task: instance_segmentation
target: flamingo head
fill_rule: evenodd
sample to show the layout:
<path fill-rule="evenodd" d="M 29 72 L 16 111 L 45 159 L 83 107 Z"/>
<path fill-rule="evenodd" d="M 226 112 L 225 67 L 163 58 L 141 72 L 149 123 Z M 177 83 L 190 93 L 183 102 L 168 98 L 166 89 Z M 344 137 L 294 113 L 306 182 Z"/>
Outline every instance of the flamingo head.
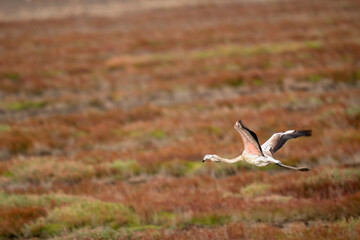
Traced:
<path fill-rule="evenodd" d="M 209 154 L 205 155 L 202 161 L 202 162 L 206 162 L 204 161 L 208 160 L 217 162 L 219 160 L 217 158 L 218 156 L 214 154 Z"/>
<path fill-rule="evenodd" d="M 242 127 L 242 123 L 240 119 L 239 121 L 238 121 L 234 124 L 234 128 L 237 129 L 241 128 Z"/>

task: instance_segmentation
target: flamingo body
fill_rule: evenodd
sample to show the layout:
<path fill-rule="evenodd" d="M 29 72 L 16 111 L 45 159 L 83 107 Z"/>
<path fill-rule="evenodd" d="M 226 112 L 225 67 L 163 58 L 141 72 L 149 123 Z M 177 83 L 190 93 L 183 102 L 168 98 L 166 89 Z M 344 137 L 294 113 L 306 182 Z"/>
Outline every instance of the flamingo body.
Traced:
<path fill-rule="evenodd" d="M 203 163 L 207 160 L 218 162 L 223 162 L 232 163 L 242 161 L 261 167 L 266 166 L 270 164 L 275 164 L 282 167 L 295 170 L 304 171 L 309 171 L 309 168 L 299 167 L 294 167 L 283 164 L 278 160 L 273 158 L 273 154 L 277 151 L 284 145 L 286 141 L 290 139 L 295 138 L 302 136 L 311 136 L 311 130 L 289 130 L 285 132 L 277 133 L 273 134 L 261 147 L 255 133 L 249 129 L 244 126 L 241 121 L 237 121 L 234 126 L 234 127 L 239 133 L 243 141 L 244 146 L 244 150 L 242 154 L 236 158 L 230 159 L 222 158 L 217 155 L 213 154 L 212 155 L 208 154 L 203 158 Z"/>

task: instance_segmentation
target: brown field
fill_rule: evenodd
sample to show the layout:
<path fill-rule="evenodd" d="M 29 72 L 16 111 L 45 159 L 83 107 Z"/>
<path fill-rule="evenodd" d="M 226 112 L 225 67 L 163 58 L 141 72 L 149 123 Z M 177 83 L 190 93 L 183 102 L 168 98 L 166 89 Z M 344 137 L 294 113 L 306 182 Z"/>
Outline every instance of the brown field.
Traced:
<path fill-rule="evenodd" d="M 32 12 L 25 12 L 16 19 L 12 16 L 0 22 L 0 239 L 17 238 L 88 239 L 355 239 L 360 237 L 360 0 L 281 1 L 186 1 L 182 4 L 161 0 L 137 7 L 128 3 L 129 11 L 113 10 L 110 18 L 101 13 L 82 15 L 48 13 L 37 19 L 28 19 Z M 256 132 L 261 144 L 274 133 L 291 129 L 313 129 L 313 136 L 289 141 L 275 156 L 286 164 L 311 167 L 311 172 L 295 172 L 272 166 L 258 168 L 245 163 L 231 164 L 201 163 L 204 154 L 213 153 L 226 157 L 238 156 L 243 150 L 241 139 L 232 126 L 239 119 Z M 33 17 L 39 12 L 35 6 Z M 3 12 L 0 16 L 3 20 L 7 15 Z"/>

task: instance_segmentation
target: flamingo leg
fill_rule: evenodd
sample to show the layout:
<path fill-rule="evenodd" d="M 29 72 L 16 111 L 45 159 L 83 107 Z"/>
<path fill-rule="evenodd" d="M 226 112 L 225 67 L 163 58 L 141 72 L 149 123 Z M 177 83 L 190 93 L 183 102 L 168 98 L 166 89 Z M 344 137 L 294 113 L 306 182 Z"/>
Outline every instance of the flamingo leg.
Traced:
<path fill-rule="evenodd" d="M 296 170 L 301 171 L 310 171 L 310 169 L 305 167 L 294 167 L 283 164 L 281 162 L 279 163 L 275 163 L 276 165 L 284 168 Z"/>

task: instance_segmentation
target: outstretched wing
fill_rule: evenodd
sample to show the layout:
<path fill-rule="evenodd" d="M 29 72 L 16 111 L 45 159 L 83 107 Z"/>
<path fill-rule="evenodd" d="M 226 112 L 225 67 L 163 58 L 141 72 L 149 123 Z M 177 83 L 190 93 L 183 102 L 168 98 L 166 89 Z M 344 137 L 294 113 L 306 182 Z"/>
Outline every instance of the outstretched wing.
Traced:
<path fill-rule="evenodd" d="M 313 131 L 309 130 L 289 130 L 289 131 L 278 133 L 273 134 L 261 147 L 262 147 L 263 151 L 271 155 L 275 153 L 278 150 L 285 144 L 287 140 L 303 136 L 311 136 Z"/>
<path fill-rule="evenodd" d="M 236 121 L 234 128 L 239 132 L 244 144 L 245 152 L 249 154 L 258 155 L 262 155 L 263 157 L 263 153 L 257 137 L 255 133 L 249 129 L 244 126 L 241 121 L 240 119 L 237 123 Z"/>

